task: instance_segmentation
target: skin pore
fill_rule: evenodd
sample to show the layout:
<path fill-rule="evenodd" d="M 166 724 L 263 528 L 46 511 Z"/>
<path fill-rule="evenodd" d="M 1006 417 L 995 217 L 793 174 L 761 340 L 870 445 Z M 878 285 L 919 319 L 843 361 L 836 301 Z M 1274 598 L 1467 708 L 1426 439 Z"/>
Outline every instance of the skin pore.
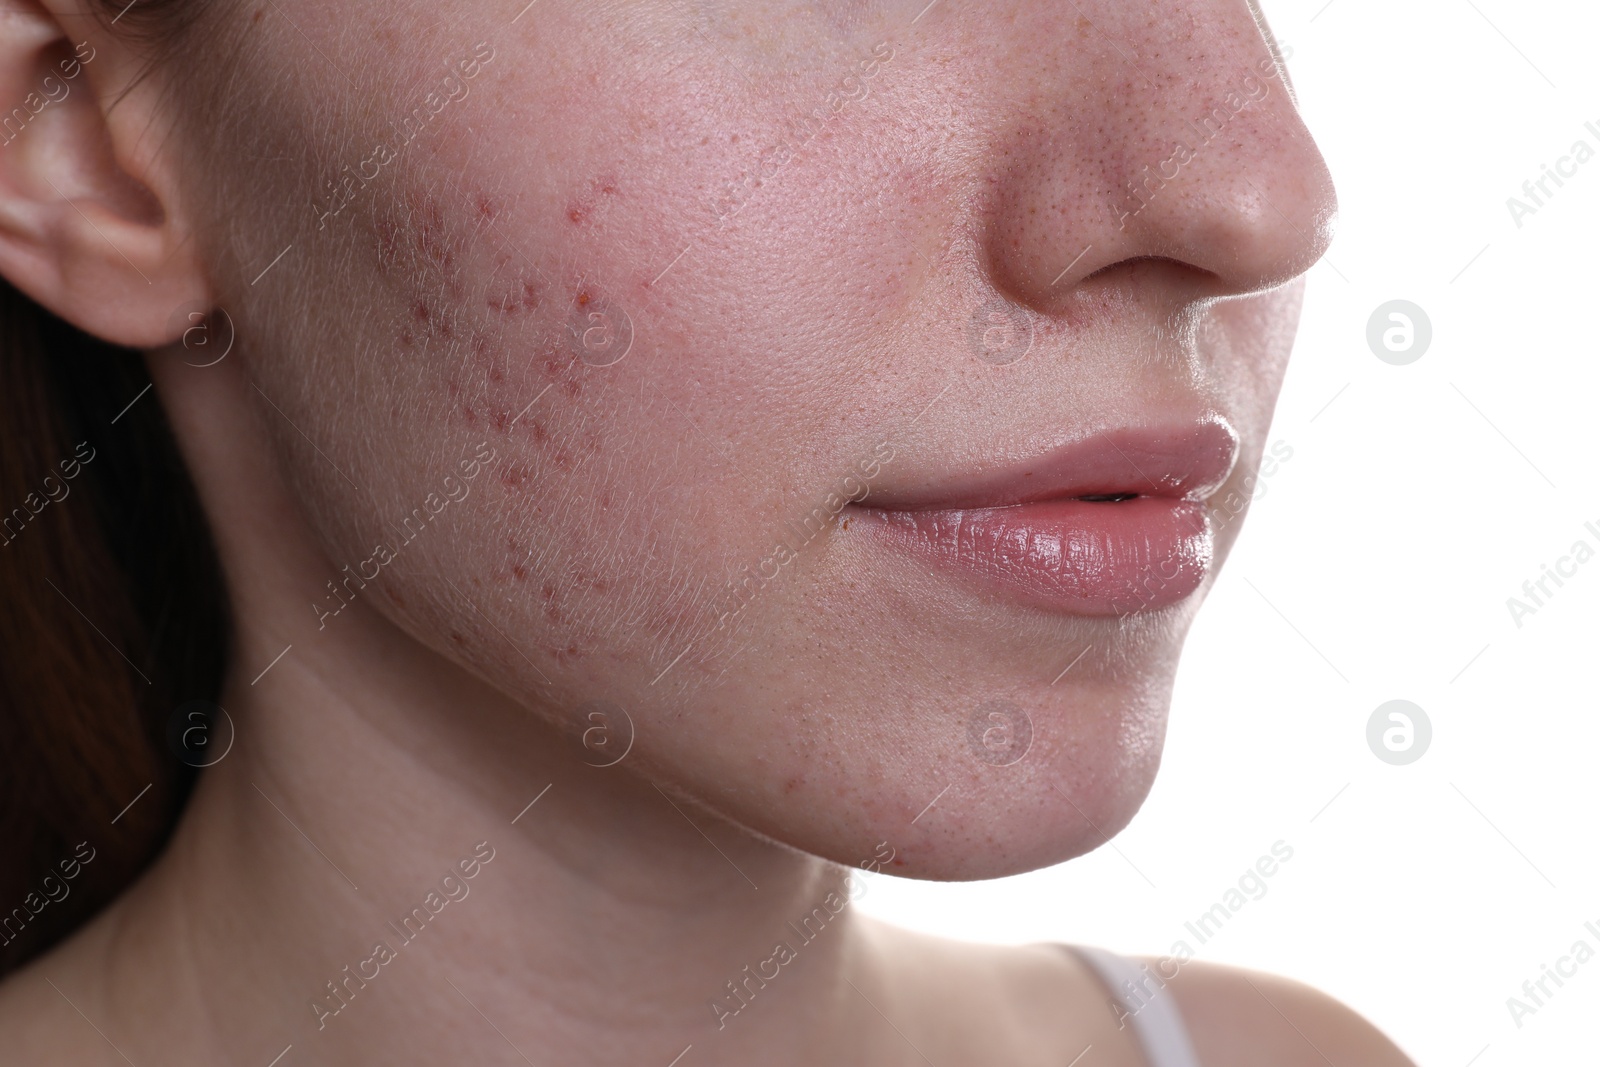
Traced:
<path fill-rule="evenodd" d="M 288 1064 L 593 1062 L 698 1063 L 1048 1064 L 1141 1062 L 1091 978 L 1057 950 L 973 947 L 902 933 L 835 908 L 864 861 L 911 878 L 986 879 L 1060 862 L 1096 847 L 1133 817 L 1155 774 L 1181 641 L 1203 594 L 1116 618 L 1045 611 L 954 581 L 885 548 L 848 507 L 779 565 L 773 544 L 862 480 L 887 499 L 1125 427 L 1225 425 L 1239 453 L 1212 505 L 1249 496 L 1299 312 L 1298 282 L 1327 245 L 1332 185 L 1252 11 L 1235 0 L 1199 0 L 1152 10 L 1108 2 L 582 2 L 218 2 L 146 79 L 147 53 L 65 1 L 2 0 L 6 100 L 86 40 L 97 50 L 75 89 L 0 154 L 0 272 L 36 300 L 96 335 L 141 348 L 200 493 L 227 573 L 238 634 L 222 704 L 238 732 L 228 756 L 205 771 L 172 844 L 144 879 L 82 933 L 0 987 L 0 1027 L 43 1062 Z M 1179 981 L 1204 1059 L 1233 1063 L 1404 1063 L 1366 1024 L 1307 989 L 1195 967 Z M 1033 738 L 1025 758 L 1001 767 L 973 755 L 968 726 L 992 700 L 1024 709 Z M 234 340 L 225 359 L 184 347 L 192 309 L 222 308 Z M 975 343 L 996 314 L 1028 331 L 1027 355 L 1002 364 Z M 798 947 L 773 979 L 730 993 L 782 940 Z M 821 909 L 820 934 L 803 940 L 787 926 Z M 414 942 L 396 930 L 421 905 Z"/>

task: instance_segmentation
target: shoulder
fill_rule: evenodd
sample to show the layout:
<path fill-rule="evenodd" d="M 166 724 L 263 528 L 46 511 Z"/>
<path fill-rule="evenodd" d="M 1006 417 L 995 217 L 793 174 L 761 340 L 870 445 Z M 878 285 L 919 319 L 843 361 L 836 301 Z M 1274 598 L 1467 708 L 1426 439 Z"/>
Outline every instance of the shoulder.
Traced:
<path fill-rule="evenodd" d="M 1201 1064 L 1251 1067 L 1415 1067 L 1414 1062 L 1370 1022 L 1338 1000 L 1306 984 L 1276 975 L 1190 960 L 1166 984 L 1177 1001 Z"/>

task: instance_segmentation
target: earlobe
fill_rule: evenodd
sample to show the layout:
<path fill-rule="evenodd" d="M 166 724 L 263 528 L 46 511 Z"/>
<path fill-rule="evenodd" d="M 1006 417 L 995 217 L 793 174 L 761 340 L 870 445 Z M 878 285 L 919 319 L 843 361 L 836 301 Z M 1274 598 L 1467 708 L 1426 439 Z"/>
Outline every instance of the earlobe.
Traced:
<path fill-rule="evenodd" d="M 32 299 L 83 330 L 117 344 L 150 349 L 175 341 L 184 326 L 172 316 L 176 309 L 210 301 L 210 290 L 196 246 L 191 242 L 172 164 L 171 122 L 155 79 L 138 78 L 143 60 L 87 16 L 53 11 L 35 0 L 0 0 L 0 274 Z"/>

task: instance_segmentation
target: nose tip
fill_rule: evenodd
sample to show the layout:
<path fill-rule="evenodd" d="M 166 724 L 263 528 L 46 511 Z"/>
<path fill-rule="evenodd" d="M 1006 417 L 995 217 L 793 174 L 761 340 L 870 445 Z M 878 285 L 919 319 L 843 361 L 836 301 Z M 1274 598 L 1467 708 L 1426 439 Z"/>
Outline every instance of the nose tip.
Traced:
<path fill-rule="evenodd" d="M 995 286 L 1021 302 L 1046 310 L 1083 279 L 1129 259 L 1163 259 L 1181 264 L 1200 279 L 1197 293 L 1207 296 L 1243 295 L 1280 286 L 1307 271 L 1324 253 L 1331 239 L 1337 201 L 1327 166 L 1300 117 L 1276 65 L 1263 47 L 1259 61 L 1223 63 L 1201 75 L 1162 78 L 1142 91 L 1100 96 L 1100 106 L 1056 107 L 1047 133 L 1016 127 L 1002 150 L 1008 169 L 993 186 L 987 253 Z"/>

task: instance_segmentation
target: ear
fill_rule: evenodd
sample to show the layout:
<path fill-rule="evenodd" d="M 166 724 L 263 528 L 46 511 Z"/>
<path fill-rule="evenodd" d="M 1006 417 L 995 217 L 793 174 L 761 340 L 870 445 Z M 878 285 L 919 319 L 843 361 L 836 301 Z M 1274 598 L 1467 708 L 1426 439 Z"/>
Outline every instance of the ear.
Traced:
<path fill-rule="evenodd" d="M 187 322 L 177 310 L 211 302 L 211 292 L 194 243 L 190 241 L 173 169 L 172 125 L 155 78 L 142 78 L 142 58 L 90 16 L 52 8 L 39 0 L 0 0 L 0 274 L 33 300 L 87 332 L 117 344 L 150 349 L 177 340 Z"/>

